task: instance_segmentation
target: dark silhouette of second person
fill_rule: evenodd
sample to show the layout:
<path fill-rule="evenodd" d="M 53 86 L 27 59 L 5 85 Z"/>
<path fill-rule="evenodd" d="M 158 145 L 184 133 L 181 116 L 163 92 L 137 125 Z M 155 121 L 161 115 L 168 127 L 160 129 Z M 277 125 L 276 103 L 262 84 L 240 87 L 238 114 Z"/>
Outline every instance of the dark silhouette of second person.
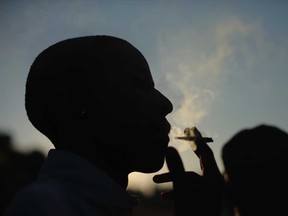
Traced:
<path fill-rule="evenodd" d="M 168 147 L 169 139 L 170 125 L 166 118 L 173 108 L 171 102 L 161 93 L 156 88 L 148 64 L 141 52 L 126 40 L 111 36 L 97 35 L 67 39 L 52 45 L 39 54 L 32 65 L 27 78 L 25 97 L 25 105 L 28 117 L 35 128 L 48 137 L 54 145 L 56 149 L 51 149 L 43 166 L 40 171 L 38 179 L 20 192 L 7 209 L 5 216 L 24 215 L 68 216 L 84 215 L 88 216 L 127 215 L 133 214 L 133 209 L 137 203 L 135 196 L 127 192 L 128 175 L 133 172 L 151 173 L 161 170 L 166 158 L 171 173 L 155 176 L 155 182 L 174 181 L 175 215 L 187 215 L 187 210 L 193 215 L 207 215 L 208 209 L 216 215 L 220 207 L 217 201 L 221 193 L 221 175 L 216 164 L 212 151 L 203 140 L 199 130 L 197 142 L 200 147 L 197 153 L 205 169 L 202 176 L 192 172 L 185 172 L 180 156 L 174 148 Z M 204 191 L 205 197 L 197 196 Z"/>
<path fill-rule="evenodd" d="M 227 184 L 226 197 L 226 204 L 224 207 L 225 212 L 230 212 L 230 215 L 238 216 L 273 215 L 287 215 L 287 210 L 286 197 L 288 193 L 288 177 L 286 173 L 288 162 L 287 156 L 288 148 L 287 140 L 288 136 L 287 132 L 276 126 L 267 124 L 262 124 L 254 127 L 242 129 L 233 135 L 224 145 L 222 151 L 222 156 L 225 168 L 225 172 Z"/>

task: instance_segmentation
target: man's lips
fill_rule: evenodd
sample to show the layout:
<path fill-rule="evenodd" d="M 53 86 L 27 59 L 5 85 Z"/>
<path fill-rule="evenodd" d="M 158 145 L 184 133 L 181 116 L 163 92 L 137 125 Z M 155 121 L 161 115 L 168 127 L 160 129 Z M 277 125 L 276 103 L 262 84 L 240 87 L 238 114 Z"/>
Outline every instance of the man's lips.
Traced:
<path fill-rule="evenodd" d="M 148 124 L 142 125 L 138 127 L 138 131 L 141 131 L 142 134 L 150 134 L 156 137 L 161 136 L 166 136 L 170 133 L 171 127 L 170 123 L 168 122 L 166 118 L 162 118 L 164 119 L 158 119 L 153 121 Z"/>

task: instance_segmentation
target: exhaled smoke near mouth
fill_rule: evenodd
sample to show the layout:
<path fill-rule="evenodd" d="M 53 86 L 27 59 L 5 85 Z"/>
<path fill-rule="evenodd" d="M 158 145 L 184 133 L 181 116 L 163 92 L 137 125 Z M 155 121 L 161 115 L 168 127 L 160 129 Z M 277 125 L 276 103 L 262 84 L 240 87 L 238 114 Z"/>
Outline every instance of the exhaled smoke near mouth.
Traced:
<path fill-rule="evenodd" d="M 252 56 L 240 47 L 248 47 L 247 39 L 253 36 L 251 25 L 247 25 L 236 18 L 219 24 L 214 28 L 209 29 L 210 34 L 190 28 L 179 29 L 176 33 L 164 35 L 166 37 L 159 37 L 159 44 L 158 48 L 160 71 L 162 76 L 160 84 L 167 94 L 168 98 L 172 101 L 174 108 L 173 112 L 167 117 L 172 127 L 170 134 L 170 144 L 175 145 L 181 151 L 189 150 L 190 146 L 184 141 L 174 139 L 175 136 L 184 136 L 184 128 L 189 127 L 198 126 L 202 122 L 204 118 L 211 118 L 214 116 L 209 116 L 210 110 L 213 109 L 213 104 L 220 94 L 219 87 L 225 79 L 235 67 L 235 54 L 242 56 L 245 61 L 248 61 L 247 56 Z M 235 40 L 238 41 L 244 39 L 240 44 L 239 49 L 235 49 Z"/>
<path fill-rule="evenodd" d="M 160 71 L 164 74 L 161 80 L 165 80 L 164 88 L 168 95 L 174 105 L 174 110 L 172 114 L 168 116 L 170 122 L 172 126 L 171 137 L 182 135 L 185 128 L 199 125 L 203 118 L 207 118 L 214 101 L 218 97 L 219 87 L 225 79 L 235 67 L 235 55 L 241 55 L 247 64 L 250 62 L 249 55 L 249 39 L 254 39 L 257 32 L 253 31 L 253 25 L 244 23 L 236 18 L 234 18 L 227 21 L 218 23 L 214 28 L 202 30 L 190 28 L 189 27 L 180 29 L 176 32 L 159 37 L 159 44 L 158 49 L 159 57 Z M 235 41 L 239 43 L 239 49 L 235 49 Z"/>
<path fill-rule="evenodd" d="M 175 137 L 181 136 L 185 136 L 184 132 L 184 128 L 197 126 L 203 118 L 204 118 L 208 115 L 208 111 L 204 109 L 201 105 L 201 96 L 200 98 L 198 93 L 194 95 L 190 95 L 183 97 L 183 100 L 179 107 L 175 110 L 173 114 L 171 114 L 169 121 L 170 121 L 172 128 L 171 126 L 170 139 L 172 144 L 177 144 L 177 147 L 179 144 L 180 151 L 185 151 L 188 147 L 189 149 L 189 145 L 185 144 L 185 142 L 175 140 Z"/>
<path fill-rule="evenodd" d="M 167 117 L 171 125 L 170 140 L 172 145 L 175 143 L 180 150 L 186 150 L 190 147 L 185 142 L 173 139 L 175 137 L 184 135 L 184 129 L 187 127 L 197 126 L 204 118 L 208 116 L 209 110 L 214 99 L 214 83 L 217 80 L 213 71 L 203 71 L 203 68 L 208 69 L 200 66 L 206 65 L 209 60 L 210 55 L 205 55 L 202 60 L 203 52 L 194 49 L 194 43 L 181 44 L 181 41 L 188 41 L 193 42 L 190 40 L 175 40 L 172 38 L 166 38 L 167 41 L 162 40 L 163 46 L 159 47 L 159 51 L 162 55 L 164 59 L 160 59 L 161 67 L 161 71 L 165 72 L 165 76 L 160 79 L 166 81 L 161 84 L 167 94 L 168 98 L 170 98 L 174 106 L 173 112 Z M 185 36 L 181 34 L 173 36 L 177 37 L 175 38 Z M 217 70 L 220 68 L 216 67 L 212 70 Z"/>

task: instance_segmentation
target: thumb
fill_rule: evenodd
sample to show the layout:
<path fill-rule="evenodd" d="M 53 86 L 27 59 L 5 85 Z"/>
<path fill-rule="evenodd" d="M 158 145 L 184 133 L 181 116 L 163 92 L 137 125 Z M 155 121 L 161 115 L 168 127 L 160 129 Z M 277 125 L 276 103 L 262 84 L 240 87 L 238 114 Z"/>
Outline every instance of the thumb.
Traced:
<path fill-rule="evenodd" d="M 212 181 L 218 180 L 222 181 L 223 176 L 222 175 L 219 169 L 212 150 L 205 141 L 202 136 L 198 129 L 195 126 L 193 129 L 195 136 L 195 142 L 197 146 L 196 155 L 199 157 L 200 161 L 201 168 L 203 172 L 203 176 L 207 179 L 211 180 Z"/>

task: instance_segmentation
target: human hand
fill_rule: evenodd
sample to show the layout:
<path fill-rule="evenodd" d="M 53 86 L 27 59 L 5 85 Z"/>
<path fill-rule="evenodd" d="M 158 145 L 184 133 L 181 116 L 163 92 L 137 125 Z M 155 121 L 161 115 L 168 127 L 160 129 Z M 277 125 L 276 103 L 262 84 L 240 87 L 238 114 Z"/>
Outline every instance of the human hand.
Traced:
<path fill-rule="evenodd" d="M 212 151 L 202 137 L 201 133 L 199 132 L 197 128 L 193 128 L 195 136 L 195 142 L 197 149 L 193 152 L 199 157 L 202 174 L 200 175 L 192 171 L 185 171 L 181 158 L 176 149 L 172 147 L 168 147 L 166 156 L 166 160 L 169 171 L 170 172 L 157 175 L 154 176 L 153 181 L 156 183 L 173 182 L 173 189 L 174 190 L 162 193 L 163 199 L 174 199 L 175 214 L 178 216 L 187 215 L 199 216 L 200 215 L 215 216 L 220 215 L 221 212 L 222 196 L 224 188 L 224 180 L 222 175 L 218 168 Z"/>

